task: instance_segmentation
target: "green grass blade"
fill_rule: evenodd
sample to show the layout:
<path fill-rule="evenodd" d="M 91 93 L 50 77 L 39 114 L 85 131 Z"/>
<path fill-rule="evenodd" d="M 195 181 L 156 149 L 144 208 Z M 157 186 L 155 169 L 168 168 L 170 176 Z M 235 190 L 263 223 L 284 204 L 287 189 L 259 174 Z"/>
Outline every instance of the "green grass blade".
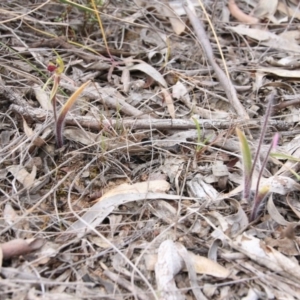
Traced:
<path fill-rule="evenodd" d="M 240 151 L 241 149 L 243 167 L 244 185 L 244 195 L 243 195 L 245 199 L 249 200 L 250 194 L 251 185 L 252 177 L 251 179 L 252 161 L 252 157 L 251 152 L 248 141 L 247 140 L 244 134 L 240 129 L 236 128 L 236 133 L 238 137 L 240 145 Z"/>

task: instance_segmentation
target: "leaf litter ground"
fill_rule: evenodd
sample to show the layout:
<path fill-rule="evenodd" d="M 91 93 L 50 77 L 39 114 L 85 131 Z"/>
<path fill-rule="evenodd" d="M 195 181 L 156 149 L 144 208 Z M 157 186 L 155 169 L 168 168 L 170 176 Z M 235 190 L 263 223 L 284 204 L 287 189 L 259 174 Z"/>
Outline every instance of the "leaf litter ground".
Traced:
<path fill-rule="evenodd" d="M 181 1 L 30 1 L 26 4 L 17 1 L 3 1 L 0 10 L 1 55 L 0 174 L 1 219 L 1 299 L 300 299 L 299 232 L 298 226 L 300 214 L 298 177 L 299 157 L 299 36 L 298 23 L 300 18 L 297 1 L 190 1 L 186 7 Z M 274 95 L 274 103 L 250 189 L 254 193 L 263 161 L 275 132 L 279 132 L 280 140 L 275 154 L 269 157 L 260 182 L 272 188 L 265 200 L 255 221 L 249 222 L 252 204 L 243 199 L 243 168 L 236 128 L 244 131 L 253 154 L 258 147 L 258 140 L 270 94 Z M 65 118 L 63 132 L 64 146 L 57 147 L 50 85 L 43 88 L 51 74 L 48 70 L 51 61 L 55 66 L 58 53 L 65 65 L 56 98 L 58 111 L 79 86 L 91 80 Z"/>

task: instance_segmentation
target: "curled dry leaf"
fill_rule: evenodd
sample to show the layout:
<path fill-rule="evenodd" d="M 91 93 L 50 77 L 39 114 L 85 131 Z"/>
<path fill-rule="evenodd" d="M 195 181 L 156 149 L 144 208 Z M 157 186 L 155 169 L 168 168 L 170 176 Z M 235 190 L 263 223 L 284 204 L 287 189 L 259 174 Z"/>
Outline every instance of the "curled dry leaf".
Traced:
<path fill-rule="evenodd" d="M 169 177 L 170 182 L 173 183 L 177 176 L 179 177 L 181 172 L 182 172 L 184 164 L 185 164 L 185 159 L 176 157 L 169 157 L 167 158 L 166 158 L 162 165 L 161 165 L 159 169 L 165 174 Z"/>
<path fill-rule="evenodd" d="M 229 225 L 231 226 L 230 231 L 230 236 L 235 236 L 239 233 L 243 232 L 247 227 L 249 223 L 248 218 L 241 205 L 237 200 L 233 199 L 228 199 L 232 205 L 233 206 L 234 206 L 237 212 L 236 213 L 226 217 L 225 218 Z"/>
<path fill-rule="evenodd" d="M 41 248 L 40 246 L 38 250 L 35 254 L 35 260 L 34 265 L 43 265 L 47 263 L 52 257 L 56 256 L 59 251 L 59 249 L 60 245 L 54 243 L 49 241 L 48 241 L 44 243 L 43 244 Z"/>
<path fill-rule="evenodd" d="M 23 117 L 23 128 L 25 133 L 28 138 L 31 138 L 34 134 L 33 130 L 31 130 L 33 129 L 29 127 L 25 119 Z"/>
<path fill-rule="evenodd" d="M 150 209 L 154 215 L 168 224 L 172 224 L 176 218 L 177 214 L 177 210 L 172 205 L 167 202 L 162 200 L 158 200 L 154 208 L 150 207 Z M 180 224 L 177 225 L 180 226 Z"/>
<path fill-rule="evenodd" d="M 268 246 L 263 242 L 259 239 L 245 233 L 237 237 L 234 241 L 228 240 L 229 244 L 235 249 L 245 254 L 255 262 L 275 272 L 277 272 L 287 278 L 289 277 L 293 278 L 298 281 L 300 280 L 300 267 L 297 263 L 290 259 L 271 247 Z"/>
<path fill-rule="evenodd" d="M 37 238 L 39 239 L 28 240 L 18 239 L 12 240 L 3 244 L 0 245 L 3 255 L 3 259 L 7 259 L 11 258 L 15 256 L 25 255 L 34 251 L 42 247 L 44 243 L 43 239 Z"/>
<path fill-rule="evenodd" d="M 230 271 L 211 259 L 202 256 L 196 255 L 193 253 L 189 251 L 187 251 L 188 255 L 190 255 L 190 258 L 197 274 L 204 274 L 219 278 L 225 278 L 229 276 L 230 272 Z M 159 257 L 155 254 L 149 254 L 145 256 L 145 262 L 147 270 L 153 271 L 155 269 L 155 265 Z M 182 268 L 183 271 L 187 271 L 186 267 L 184 265 Z"/>
<path fill-rule="evenodd" d="M 189 92 L 186 86 L 179 80 L 178 80 L 176 84 L 172 86 L 172 94 L 173 98 L 178 99 L 184 99 L 189 103 L 190 103 L 190 99 Z"/>
<path fill-rule="evenodd" d="M 287 39 L 283 36 L 280 36 L 268 31 L 256 28 L 238 27 L 240 26 L 232 27 L 228 26 L 227 28 L 237 33 L 238 34 L 245 35 L 255 40 L 260 42 L 260 44 L 266 46 L 287 51 L 293 51 L 299 53 L 300 51 L 300 47 L 296 42 L 294 43 Z M 263 71 L 267 72 L 268 68 L 258 68 L 257 72 L 258 71 Z M 288 70 L 282 70 L 283 72 L 286 71 L 290 71 Z M 280 69 L 278 69 L 279 73 Z"/>
<path fill-rule="evenodd" d="M 225 268 L 212 260 L 202 256 L 196 255 L 190 252 L 189 253 L 191 254 L 191 258 L 193 262 L 195 269 L 198 274 L 205 274 L 210 275 L 214 277 L 221 278 L 225 278 L 229 276 L 230 272 L 230 271 Z"/>
<path fill-rule="evenodd" d="M 32 168 L 32 169 L 31 173 L 28 173 L 26 169 L 22 166 L 18 165 L 12 165 L 8 167 L 7 168 L 7 169 L 15 178 L 18 181 L 27 189 L 31 188 L 34 184 L 38 184 L 39 182 L 40 181 L 35 182 L 36 173 L 37 169 L 35 165 Z"/>
<path fill-rule="evenodd" d="M 148 199 L 180 199 L 180 196 L 174 195 L 169 195 L 164 193 L 170 189 L 170 184 L 164 180 L 152 180 L 154 181 L 142 182 L 136 183 L 132 185 L 128 184 L 122 184 L 119 186 L 106 193 L 100 198 L 99 198 L 97 203 L 90 208 L 81 218 L 70 226 L 67 231 L 68 233 L 75 232 L 80 238 L 84 235 L 89 231 L 97 226 L 119 205 L 134 201 L 140 201 Z"/>
<path fill-rule="evenodd" d="M 206 201 L 213 201 L 217 199 L 218 197 L 218 191 L 210 184 L 206 183 L 203 177 L 199 174 L 197 174 L 193 179 L 187 182 L 187 186 L 189 193 L 192 197 L 195 197 L 199 199 L 197 200 L 203 202 Z"/>
<path fill-rule="evenodd" d="M 174 119 L 176 118 L 174 105 L 172 97 L 168 91 L 167 89 L 162 88 L 161 91 L 162 89 L 162 94 L 164 99 L 164 103 L 165 102 L 169 113 L 172 119 Z"/>
<path fill-rule="evenodd" d="M 144 62 L 137 64 L 132 66 L 128 68 L 130 72 L 131 71 L 136 70 L 146 73 L 148 75 L 163 86 L 164 88 L 168 88 L 167 83 L 161 74 L 154 68 L 148 64 Z"/>
<path fill-rule="evenodd" d="M 174 31 L 177 35 L 179 35 L 184 32 L 185 28 L 185 23 L 180 19 L 175 10 L 171 9 L 166 0 L 165 3 L 159 4 L 159 2 L 157 3 L 159 10 L 159 12 L 163 14 L 167 17 L 168 17 Z"/>
<path fill-rule="evenodd" d="M 229 0 L 228 3 L 228 8 L 233 17 L 234 17 L 239 21 L 243 23 L 250 24 L 257 24 L 259 21 L 259 19 L 246 14 L 237 6 L 234 0 Z"/>
<path fill-rule="evenodd" d="M 273 201 L 273 198 L 272 193 L 269 197 L 267 204 L 267 206 L 268 212 L 272 219 L 278 223 L 278 224 L 286 226 L 292 224 L 291 222 L 286 221 L 282 215 L 280 214 L 275 205 Z"/>
<path fill-rule="evenodd" d="M 161 66 L 163 63 L 165 59 L 166 49 L 164 49 L 160 51 L 150 51 L 147 56 L 148 56 L 148 59 L 151 64 L 152 65 L 157 66 Z"/>
<path fill-rule="evenodd" d="M 298 199 L 296 199 L 287 195 L 286 199 L 288 204 L 297 217 L 300 219 L 300 207 Z"/>
<path fill-rule="evenodd" d="M 191 256 L 187 250 L 182 244 L 178 243 L 176 243 L 176 248 L 179 254 L 183 260 L 187 270 L 189 276 L 190 284 L 192 291 L 194 295 L 197 300 L 207 300 L 207 299 L 203 294 L 198 284 L 197 274 L 196 273 L 195 266 L 191 257 Z"/>

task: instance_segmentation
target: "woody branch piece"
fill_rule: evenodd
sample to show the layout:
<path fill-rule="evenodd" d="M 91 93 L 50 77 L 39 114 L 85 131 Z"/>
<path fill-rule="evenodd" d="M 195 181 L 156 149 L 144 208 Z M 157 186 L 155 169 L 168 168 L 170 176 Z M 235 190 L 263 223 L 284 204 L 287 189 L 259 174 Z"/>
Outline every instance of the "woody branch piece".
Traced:
<path fill-rule="evenodd" d="M 140 119 L 125 119 L 121 120 L 119 119 L 101 120 L 100 116 L 98 120 L 92 117 L 76 116 L 67 116 L 65 121 L 67 125 L 75 125 L 80 124 L 82 127 L 97 131 L 103 128 L 118 126 L 122 125 L 123 127 L 133 129 L 131 130 L 144 129 L 171 130 L 175 129 L 180 130 L 195 129 L 196 127 L 194 121 L 179 119 L 152 119 L 148 118 Z M 229 121 L 225 121 L 206 119 L 201 119 L 197 121 L 202 128 L 219 130 L 222 129 L 234 128 L 235 126 L 239 126 L 239 128 L 259 128 L 263 125 L 261 120 L 245 120 L 245 119 Z M 42 122 L 49 118 L 50 113 L 42 109 L 33 108 L 28 105 L 26 106 L 20 106 L 15 104 L 11 104 L 10 109 L 26 118 L 29 118 L 38 122 Z M 271 127 L 275 127 L 278 131 L 283 130 L 287 130 L 290 128 L 290 124 L 286 122 L 276 121 L 270 120 L 268 125 Z"/>
<path fill-rule="evenodd" d="M 185 6 L 185 10 L 190 21 L 195 31 L 197 37 L 202 46 L 207 58 L 209 62 L 213 68 L 219 81 L 223 88 L 229 101 L 233 107 L 236 111 L 239 117 L 246 119 L 250 119 L 246 111 L 240 102 L 237 96 L 236 91 L 232 83 L 229 79 L 224 72 L 216 62 L 213 54 L 213 50 L 211 46 L 208 38 L 204 29 L 204 27 L 201 21 L 189 8 Z"/>

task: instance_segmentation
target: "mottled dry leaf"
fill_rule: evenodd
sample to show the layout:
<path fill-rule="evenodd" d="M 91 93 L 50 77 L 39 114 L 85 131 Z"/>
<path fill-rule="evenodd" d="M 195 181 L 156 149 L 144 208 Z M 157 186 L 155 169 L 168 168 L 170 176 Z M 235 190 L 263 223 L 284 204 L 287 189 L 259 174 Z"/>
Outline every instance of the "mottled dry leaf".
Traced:
<path fill-rule="evenodd" d="M 267 184 L 270 188 L 270 192 L 279 193 L 277 194 L 285 195 L 293 191 L 300 191 L 300 185 L 296 181 L 291 178 L 286 176 L 282 176 L 278 175 L 279 176 L 273 176 L 269 178 L 264 181 L 263 186 L 267 186 Z"/>
<path fill-rule="evenodd" d="M 19 217 L 15 210 L 14 210 L 12 206 L 8 201 L 5 205 L 5 207 L 3 213 L 3 217 L 5 221 L 8 225 L 12 225 Z"/>
<path fill-rule="evenodd" d="M 186 100 L 184 101 L 191 102 L 188 90 L 184 84 L 180 81 L 178 80 L 176 84 L 172 86 L 172 94 L 173 98 L 181 100 L 183 98 Z"/>
<path fill-rule="evenodd" d="M 32 172 L 30 173 L 28 173 L 24 167 L 17 165 L 13 165 L 8 167 L 7 166 L 7 170 L 27 189 L 29 189 L 35 182 L 36 172 L 37 170 L 35 164 L 32 168 Z"/>
<path fill-rule="evenodd" d="M 285 39 L 291 43 L 294 44 L 296 43 L 297 45 L 299 38 L 300 40 L 300 32 L 297 30 L 287 30 L 289 31 L 285 31 L 279 34 L 279 36 Z M 298 62 L 296 57 L 294 56 L 290 57 L 294 59 L 294 64 Z M 284 58 L 283 58 L 279 60 L 281 61 L 286 59 Z M 292 64 L 291 65 L 292 67 Z"/>
<path fill-rule="evenodd" d="M 208 259 L 209 259 L 215 262 L 217 261 L 218 253 L 218 248 L 219 248 L 221 244 L 222 246 L 222 241 L 219 239 L 215 239 L 211 245 L 210 246 L 208 253 Z"/>
<path fill-rule="evenodd" d="M 284 154 L 284 155 L 291 156 L 297 159 L 300 157 L 300 136 L 298 135 L 286 144 L 282 146 L 281 146 L 280 150 L 282 150 L 280 152 Z M 275 174 L 276 175 L 283 175 L 288 176 L 286 175 L 291 175 L 290 169 L 297 171 L 300 163 L 296 160 L 297 161 L 291 160 L 287 160 L 284 164 Z M 286 157 L 282 159 L 287 159 Z"/>
<path fill-rule="evenodd" d="M 296 240 L 294 240 L 286 238 L 281 239 L 277 239 L 269 238 L 269 237 L 265 239 L 266 244 L 271 247 L 275 247 L 279 250 L 278 251 L 285 255 L 292 256 L 300 255 L 299 254 L 299 248 L 300 244 L 299 242 L 299 238 Z"/>
<path fill-rule="evenodd" d="M 36 258 L 34 262 L 34 265 L 37 266 L 43 265 L 49 262 L 50 259 L 54 257 L 58 254 L 60 245 L 57 244 L 49 241 L 43 244 L 43 245 L 36 254 L 35 253 Z"/>
<path fill-rule="evenodd" d="M 163 164 L 160 166 L 159 170 L 166 174 L 169 178 L 170 182 L 173 183 L 176 177 L 179 176 L 183 169 L 183 167 L 186 161 L 182 158 L 180 157 L 170 156 L 165 159 Z"/>

